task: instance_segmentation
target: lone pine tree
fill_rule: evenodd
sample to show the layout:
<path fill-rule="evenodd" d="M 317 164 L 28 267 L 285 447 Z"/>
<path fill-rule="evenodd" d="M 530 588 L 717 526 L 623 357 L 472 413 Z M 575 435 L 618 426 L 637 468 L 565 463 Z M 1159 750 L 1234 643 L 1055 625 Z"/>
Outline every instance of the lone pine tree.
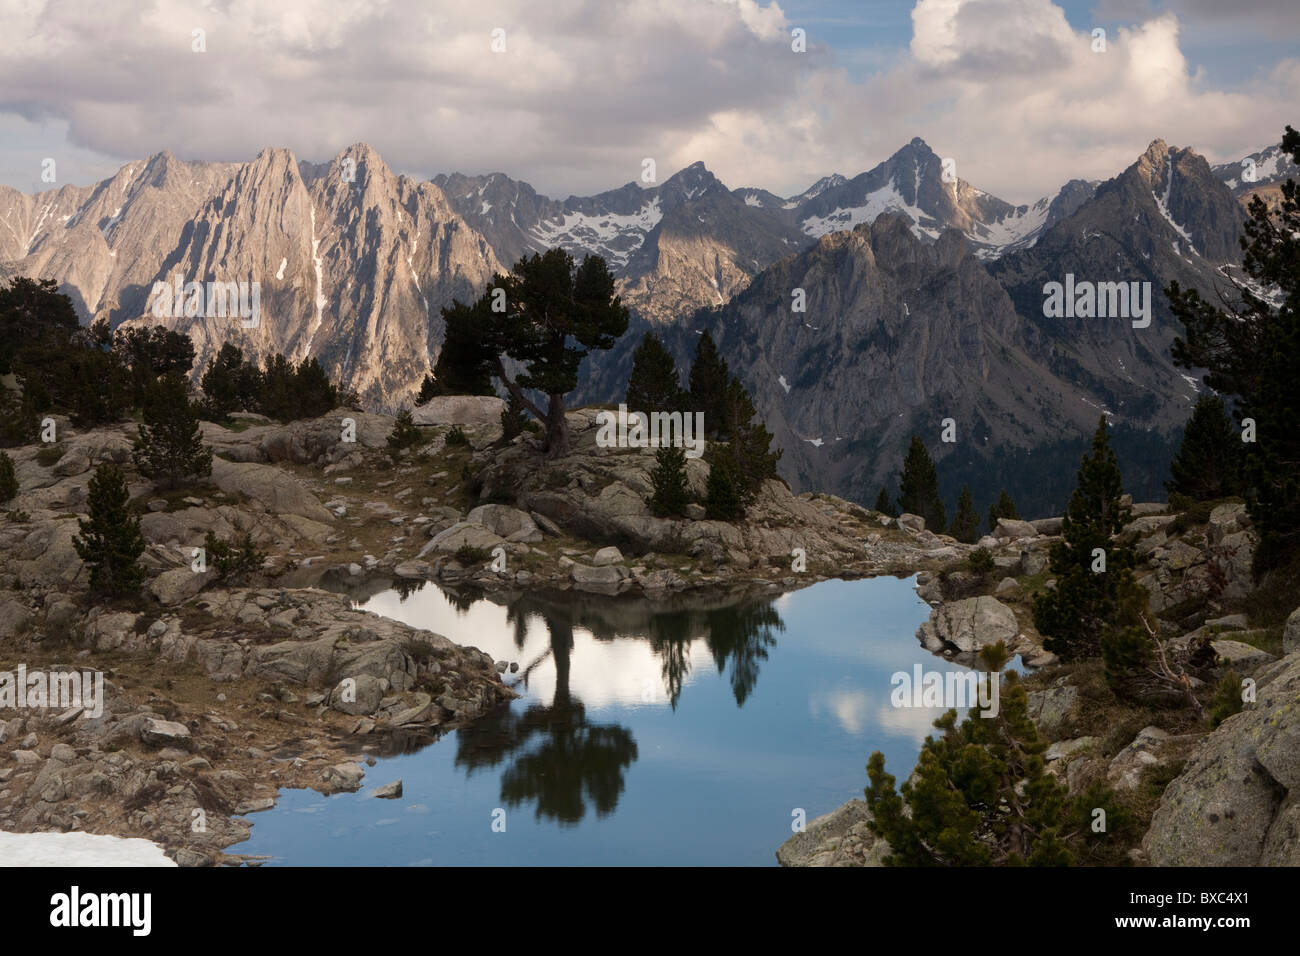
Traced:
<path fill-rule="evenodd" d="M 926 529 L 940 534 L 946 527 L 945 510 L 938 491 L 937 471 L 934 463 L 919 437 L 913 435 L 900 476 L 898 505 L 902 512 L 916 514 L 925 519 Z"/>
<path fill-rule="evenodd" d="M 614 279 L 602 257 L 588 255 L 579 266 L 565 250 L 557 248 L 520 259 L 508 275 L 496 274 L 478 300 L 470 306 L 457 302 L 442 311 L 448 332 L 433 375 L 440 381 L 453 372 L 471 388 L 489 387 L 493 376 L 545 427 L 543 446 L 549 459 L 568 454 L 570 439 L 565 417 L 565 396 L 577 386 L 580 363 L 591 351 L 609 349 L 627 329 L 629 314 L 614 291 Z M 524 390 L 534 390 L 548 396 L 545 409 L 531 400 Z M 505 360 L 517 362 L 524 369 L 513 379 L 507 374 Z"/>
<path fill-rule="evenodd" d="M 1203 395 L 1196 403 L 1191 417 L 1185 429 L 1181 445 L 1170 466 L 1171 479 L 1164 484 L 1168 493 L 1184 495 L 1196 501 L 1212 500 L 1240 494 L 1242 490 L 1241 475 L 1242 442 L 1239 431 L 1233 427 L 1222 398 L 1217 395 Z"/>
<path fill-rule="evenodd" d="M 882 485 L 880 489 L 874 506 L 874 510 L 882 514 L 892 517 L 897 517 L 899 513 L 891 501 L 889 494 L 885 486 Z"/>
<path fill-rule="evenodd" d="M 128 511 L 129 496 L 123 472 L 112 463 L 99 466 L 90 481 L 88 496 L 88 518 L 79 520 L 80 534 L 73 537 L 74 548 L 89 568 L 89 583 L 92 593 L 117 596 L 137 593 L 144 578 L 144 571 L 137 563 L 146 546 L 140 528 L 139 520 Z"/>
<path fill-rule="evenodd" d="M 1057 580 L 1056 588 L 1037 595 L 1032 613 L 1036 628 L 1045 636 L 1044 647 L 1065 659 L 1098 656 L 1103 638 L 1120 623 L 1120 597 L 1134 586 L 1132 570 L 1134 559 L 1132 550 L 1114 539 L 1131 518 L 1131 510 L 1120 502 L 1123 494 L 1121 471 L 1109 442 L 1106 419 L 1103 415 L 1078 471 L 1077 483 L 1064 515 L 1061 540 L 1052 546 L 1048 567 Z"/>
<path fill-rule="evenodd" d="M 212 452 L 204 443 L 198 417 L 189 400 L 187 383 L 179 375 L 169 374 L 147 385 L 143 419 L 131 455 L 141 474 L 152 479 L 159 488 L 173 488 L 193 479 L 208 476 L 211 472 Z"/>

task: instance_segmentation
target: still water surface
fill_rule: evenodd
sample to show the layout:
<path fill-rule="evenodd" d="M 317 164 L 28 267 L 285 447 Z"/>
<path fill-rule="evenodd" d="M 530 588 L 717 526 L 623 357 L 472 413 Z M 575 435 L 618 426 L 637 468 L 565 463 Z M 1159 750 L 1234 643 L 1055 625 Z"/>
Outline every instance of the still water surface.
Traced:
<path fill-rule="evenodd" d="M 275 809 L 253 815 L 252 838 L 232 851 L 272 855 L 274 864 L 309 865 L 775 865 L 774 849 L 790 835 L 794 809 L 803 808 L 808 821 L 863 793 L 867 757 L 879 748 L 896 778 L 905 779 L 938 711 L 890 706 L 892 673 L 949 666 L 923 650 L 913 634 L 930 610 L 913 592 L 914 580 L 887 578 L 823 582 L 779 596 L 733 601 L 681 597 L 676 605 L 579 594 L 454 597 L 430 583 L 407 595 L 385 590 L 359 606 L 519 664 L 519 673 L 504 675 L 523 696 L 501 712 L 412 753 L 382 758 L 367 772 L 361 792 L 325 797 L 308 790 L 284 790 Z M 405 793 L 397 800 L 375 799 L 368 791 L 401 778 Z"/>

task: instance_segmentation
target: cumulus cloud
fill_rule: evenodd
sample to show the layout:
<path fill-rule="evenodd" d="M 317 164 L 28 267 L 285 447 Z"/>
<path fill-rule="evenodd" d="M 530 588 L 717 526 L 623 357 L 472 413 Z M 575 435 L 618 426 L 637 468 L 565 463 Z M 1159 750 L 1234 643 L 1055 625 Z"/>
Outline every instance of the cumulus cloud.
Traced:
<path fill-rule="evenodd" d="M 1273 141 L 1289 118 L 1299 60 L 1277 63 L 1247 93 L 1213 90 L 1180 51 L 1178 16 L 1159 11 L 1109 37 L 1106 53 L 1093 53 L 1088 30 L 1073 28 L 1052 0 L 917 0 L 910 46 L 894 61 L 866 78 L 853 78 L 830 37 L 810 33 L 807 53 L 791 50 L 792 21 L 775 0 L 483 0 L 443 8 L 412 0 L 155 1 L 148 6 L 63 0 L 0 0 L 0 118 L 20 135 L 0 150 L 0 170 L 74 148 L 125 161 L 167 148 L 185 158 L 246 161 L 265 145 L 286 145 L 304 159 L 324 161 L 355 141 L 369 141 L 395 169 L 423 177 L 446 171 L 506 171 L 554 195 L 589 193 L 637 179 L 643 157 L 655 157 L 661 176 L 701 159 L 731 186 L 760 186 L 791 195 L 832 170 L 850 175 L 871 167 L 917 134 L 957 163 L 961 177 L 1013 201 L 1032 201 L 1071 177 L 1106 178 L 1130 162 L 1156 136 L 1226 160 Z M 504 30 L 504 52 L 492 52 L 493 30 Z M 202 30 L 207 52 L 193 52 L 194 31 Z"/>

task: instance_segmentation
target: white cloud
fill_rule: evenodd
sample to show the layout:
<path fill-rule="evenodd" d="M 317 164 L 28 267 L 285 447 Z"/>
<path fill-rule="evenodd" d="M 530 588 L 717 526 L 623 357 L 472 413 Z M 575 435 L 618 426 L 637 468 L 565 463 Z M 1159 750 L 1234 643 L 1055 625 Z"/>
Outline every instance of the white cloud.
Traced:
<path fill-rule="evenodd" d="M 158 0 L 145 8 L 113 3 L 0 0 L 0 113 L 29 120 L 20 138 L 0 146 L 0 177 L 26 189 L 31 156 L 70 154 L 75 147 L 126 162 L 165 148 L 186 159 L 248 160 L 266 145 L 287 145 L 303 159 L 325 161 L 355 141 L 369 141 L 395 169 L 423 177 L 446 171 L 505 171 L 552 195 L 585 194 L 635 180 L 644 157 L 656 157 L 661 176 L 701 158 L 727 183 L 793 194 L 832 170 L 850 175 L 871 167 L 918 134 L 957 163 L 961 177 L 1012 201 L 1031 201 L 1072 177 L 1107 178 L 1133 161 L 1153 137 L 1228 160 L 1274 141 L 1291 115 L 1300 60 L 1272 65 L 1247 92 L 1214 91 L 1183 57 L 1176 15 L 1166 12 L 1112 33 L 1106 54 L 1092 53 L 1088 29 L 1074 29 L 1051 0 L 917 0 L 910 47 L 873 74 L 856 81 L 845 67 L 862 51 L 835 51 L 835 35 L 810 35 L 808 53 L 791 52 L 789 18 L 772 0 L 481 0 L 449 10 L 413 0 L 235 0 L 224 4 Z M 191 52 L 191 30 L 206 30 L 207 53 Z M 505 29 L 506 53 L 491 52 L 491 30 Z"/>

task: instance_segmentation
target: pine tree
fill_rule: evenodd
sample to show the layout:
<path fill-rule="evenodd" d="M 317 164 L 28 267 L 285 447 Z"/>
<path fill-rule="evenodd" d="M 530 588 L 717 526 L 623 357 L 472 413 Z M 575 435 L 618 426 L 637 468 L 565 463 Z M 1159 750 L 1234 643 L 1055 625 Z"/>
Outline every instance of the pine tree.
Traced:
<path fill-rule="evenodd" d="M 15 498 L 19 490 L 13 461 L 7 453 L 0 451 L 0 504 L 6 503 Z"/>
<path fill-rule="evenodd" d="M 688 489 L 685 465 L 686 461 L 684 449 L 673 445 L 665 445 L 656 452 L 656 466 L 652 471 L 651 476 L 654 492 L 649 504 L 652 512 L 657 516 L 664 517 L 684 515 L 688 499 Z"/>
<path fill-rule="evenodd" d="M 119 328 L 112 336 L 112 354 L 124 371 L 130 399 L 134 406 L 143 407 L 148 387 L 161 376 L 169 374 L 186 375 L 193 366 L 195 355 L 193 342 L 188 335 L 159 325 L 149 327 Z"/>
<path fill-rule="evenodd" d="M 245 408 L 241 385 L 245 373 L 242 351 L 230 343 L 224 343 L 215 358 L 211 359 L 201 379 L 201 387 L 204 397 L 201 407 L 203 415 L 210 421 L 225 421 L 232 412 Z"/>
<path fill-rule="evenodd" d="M 1044 647 L 1065 659 L 1097 656 L 1101 652 L 1103 639 L 1117 627 L 1137 625 L 1135 619 L 1121 620 L 1121 599 L 1132 593 L 1134 556 L 1132 550 L 1113 539 L 1131 519 L 1130 509 L 1122 504 L 1122 478 L 1114 452 L 1110 446 L 1106 418 L 1102 415 L 1092 441 L 1090 452 L 1084 455 L 1078 473 L 1076 487 L 1067 506 L 1062 529 L 1063 539 L 1051 548 L 1049 566 L 1057 581 L 1056 588 L 1037 595 L 1033 611 L 1034 624 L 1045 638 Z"/>
<path fill-rule="evenodd" d="M 635 352 L 626 395 L 626 404 L 629 410 L 646 413 L 682 411 L 687 403 L 686 395 L 680 384 L 678 372 L 675 361 L 656 336 L 648 332 Z"/>
<path fill-rule="evenodd" d="M 963 486 L 958 502 L 957 512 L 950 528 L 950 534 L 959 541 L 965 543 L 974 543 L 977 539 L 980 519 L 973 505 L 973 500 L 968 486 Z"/>
<path fill-rule="evenodd" d="M 1002 489 L 998 500 L 990 507 L 988 519 L 990 533 L 994 530 L 1000 517 L 1010 520 L 1019 520 L 1020 518 L 1014 502 L 1005 489 Z"/>
<path fill-rule="evenodd" d="M 176 374 L 164 376 L 148 386 L 143 413 L 144 420 L 134 444 L 133 459 L 142 475 L 153 479 L 158 488 L 173 488 L 193 479 L 208 476 L 211 472 L 212 451 L 204 443 L 198 417 L 189 400 L 186 382 Z"/>
<path fill-rule="evenodd" d="M 0 384 L 0 446 L 7 447 L 33 443 L 38 439 L 40 430 L 37 412 L 34 401 L 26 390 L 21 394 L 7 388 Z"/>
<path fill-rule="evenodd" d="M 442 310 L 447 332 L 433 375 L 451 390 L 453 375 L 475 388 L 490 387 L 494 377 L 544 426 L 543 447 L 547 459 L 563 457 L 570 451 L 570 435 L 565 416 L 565 397 L 577 387 L 582 360 L 593 351 L 610 349 L 626 331 L 630 314 L 615 291 L 615 280 L 603 257 L 588 255 L 578 265 L 566 250 L 555 248 L 519 259 L 508 276 L 496 274 L 474 305 L 456 303 Z M 529 392 L 545 395 L 545 407 L 529 398 Z M 521 369 L 512 379 L 507 362 Z"/>
<path fill-rule="evenodd" d="M 757 417 L 756 406 L 738 378 L 732 377 L 727 388 L 723 413 L 726 426 L 726 447 L 718 453 L 730 456 L 734 468 L 733 472 L 744 505 L 748 505 L 762 486 L 763 481 L 776 476 L 778 463 L 782 455 L 782 449 L 771 450 L 772 435 Z"/>
<path fill-rule="evenodd" d="M 1241 494 L 1241 450 L 1243 444 L 1227 413 L 1223 399 L 1216 395 L 1203 395 L 1197 402 L 1184 432 L 1181 446 L 1170 466 L 1171 479 L 1164 484 L 1169 493 L 1184 495 L 1196 501 L 1212 500 Z"/>
<path fill-rule="evenodd" d="M 1237 396 L 1235 415 L 1244 427 L 1246 417 L 1254 420 L 1256 440 L 1244 444 L 1246 500 L 1252 522 L 1261 536 L 1254 563 L 1256 574 L 1290 560 L 1300 549 L 1300 428 L 1295 427 L 1300 413 L 1300 377 L 1294 373 L 1295 357 L 1300 351 L 1300 184 L 1291 178 L 1281 186 L 1281 204 L 1273 210 L 1257 196 L 1250 203 L 1241 244 L 1245 252 L 1242 265 L 1251 285 L 1236 283 L 1239 302 L 1222 309 L 1202 299 L 1195 289 L 1183 290 L 1174 282 L 1166 290 L 1172 312 L 1184 324 L 1185 336 L 1174 340 L 1172 352 L 1176 364 L 1191 369 L 1206 369 L 1205 383 L 1220 394 Z M 1284 153 L 1300 163 L 1300 132 L 1287 125 L 1280 145 Z"/>
<path fill-rule="evenodd" d="M 413 423 L 413 417 L 410 410 L 402 409 L 396 416 L 393 430 L 387 438 L 387 443 L 390 455 L 396 460 L 404 451 L 420 446 L 426 442 L 425 433 Z"/>
<path fill-rule="evenodd" d="M 883 753 L 873 753 L 867 766 L 869 784 L 865 791 L 873 832 L 888 842 L 887 866 L 1069 865 L 1075 858 L 1070 846 L 1079 842 L 1077 831 L 1062 833 L 1062 828 L 1078 821 L 1080 808 L 1071 802 L 1065 787 L 1045 772 L 1042 754 L 1046 748 L 1027 712 L 1027 693 L 1014 672 L 1003 674 L 997 716 L 971 715 L 958 726 L 952 709 L 934 723 L 942 736 L 926 738 L 913 777 L 896 790 L 894 777 L 886 772 Z"/>
<path fill-rule="evenodd" d="M 259 412 L 277 420 L 285 422 L 294 420 L 297 416 L 295 371 L 291 362 L 282 353 L 276 353 L 267 358 L 259 379 L 259 390 L 257 404 Z"/>
<path fill-rule="evenodd" d="M 90 569 L 90 589 L 96 593 L 115 596 L 137 593 L 144 578 L 144 570 L 136 563 L 146 547 L 140 528 L 139 519 L 130 514 L 127 507 L 129 497 L 124 473 L 113 464 L 103 464 L 98 467 L 89 484 L 88 519 L 79 520 L 80 535 L 73 536 L 73 544 L 78 554 Z"/>
<path fill-rule="evenodd" d="M 71 381 L 59 389 L 66 398 L 70 420 L 79 427 L 87 428 L 120 421 L 129 406 L 129 386 L 124 368 L 110 352 L 95 346 L 68 349 L 65 373 Z"/>
<path fill-rule="evenodd" d="M 937 534 L 945 530 L 946 518 L 944 506 L 939 496 L 936 466 L 919 438 L 913 435 L 900 477 L 900 492 L 898 504 L 902 512 L 915 514 L 924 518 L 927 529 Z"/>
<path fill-rule="evenodd" d="M 898 517 L 898 512 L 891 500 L 886 487 L 882 485 L 879 491 L 873 510 L 882 514 L 892 517 Z"/>
<path fill-rule="evenodd" d="M 726 434 L 728 425 L 727 407 L 727 392 L 731 376 L 726 362 L 720 357 L 710 333 L 706 330 L 700 335 L 689 377 L 689 394 L 692 411 L 704 413 L 705 434 L 710 438 L 718 438 Z"/>
<path fill-rule="evenodd" d="M 339 404 L 338 390 L 330 381 L 325 371 L 315 357 L 303 359 L 295 373 L 293 386 L 295 418 L 313 418 L 326 414 Z"/>
<path fill-rule="evenodd" d="M 742 518 L 746 510 L 732 458 L 727 455 L 718 455 L 711 463 L 705 503 L 706 517 L 716 520 L 731 521 Z"/>

